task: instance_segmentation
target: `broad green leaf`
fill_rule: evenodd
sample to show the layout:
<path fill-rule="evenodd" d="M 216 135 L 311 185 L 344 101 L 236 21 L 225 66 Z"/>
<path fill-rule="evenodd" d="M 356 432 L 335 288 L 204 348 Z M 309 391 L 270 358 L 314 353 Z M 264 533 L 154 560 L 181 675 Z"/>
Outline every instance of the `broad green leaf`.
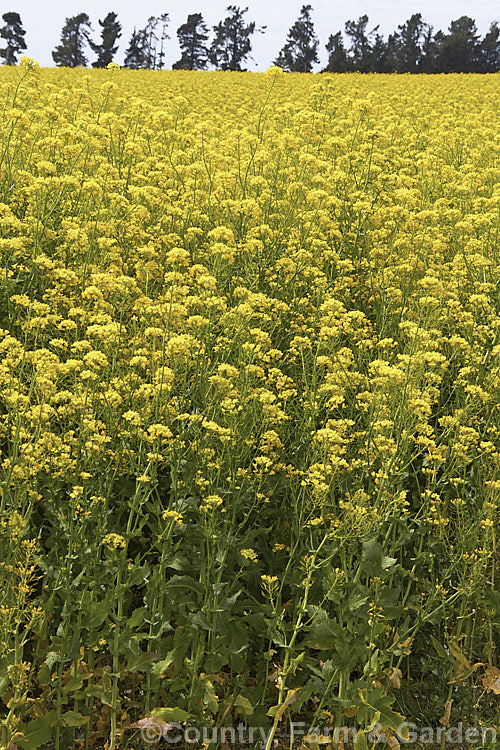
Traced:
<path fill-rule="evenodd" d="M 83 683 L 83 679 L 81 675 L 72 675 L 68 680 L 63 687 L 63 693 L 67 693 L 72 692 L 78 690 L 82 687 Z"/>
<path fill-rule="evenodd" d="M 46 713 L 42 716 L 32 721 L 24 728 L 18 727 L 18 731 L 23 731 L 23 737 L 16 740 L 17 744 L 25 750 L 33 750 L 48 742 L 52 738 L 54 730 L 51 724 L 54 720 L 56 715 L 55 711 L 51 711 Z"/>
<path fill-rule="evenodd" d="M 89 721 L 90 717 L 89 716 L 85 716 L 78 712 L 70 710 L 63 714 L 62 717 L 63 721 L 69 726 L 82 726 Z"/>
<path fill-rule="evenodd" d="M 96 697 L 100 698 L 104 693 L 104 689 L 102 685 L 91 685 L 93 686 L 89 686 L 86 690 L 86 694 L 92 697 Z"/>
<path fill-rule="evenodd" d="M 157 675 L 162 674 L 168 669 L 171 664 L 173 664 L 174 658 L 172 654 L 170 654 L 160 661 L 156 662 L 151 668 L 151 674 Z"/>
<path fill-rule="evenodd" d="M 97 602 L 90 605 L 85 626 L 90 630 L 98 629 L 104 622 L 112 610 L 112 603 L 108 600 L 102 600 L 104 601 Z"/>
<path fill-rule="evenodd" d="M 136 568 L 130 572 L 127 582 L 127 585 L 131 587 L 136 586 L 146 581 L 151 569 L 147 562 L 143 566 Z"/>
<path fill-rule="evenodd" d="M 312 627 L 305 641 L 305 644 L 315 649 L 322 650 L 332 650 L 340 642 L 345 641 L 345 635 L 342 627 L 334 621 L 329 620 L 327 621 L 321 621 Z"/>
<path fill-rule="evenodd" d="M 150 669 L 153 674 L 159 674 L 162 670 L 157 671 L 156 673 L 155 668 L 162 662 L 158 662 L 151 666 L 157 657 L 156 653 L 141 652 L 140 654 L 131 656 L 127 662 L 127 671 L 132 672 L 144 672 Z"/>
<path fill-rule="evenodd" d="M 356 750 L 368 750 L 368 746 L 365 731 L 361 729 L 362 730 L 358 730 L 354 746 Z"/>
<path fill-rule="evenodd" d="M 371 539 L 363 543 L 362 560 L 374 563 L 381 561 L 382 557 L 382 548 L 379 542 L 375 539 Z"/>
<path fill-rule="evenodd" d="M 151 713 L 156 717 L 166 722 L 181 722 L 187 720 L 191 714 L 178 707 L 159 707 L 153 709 Z"/>
<path fill-rule="evenodd" d="M 240 693 L 235 699 L 233 705 L 242 709 L 243 713 L 247 716 L 253 715 L 254 709 L 248 698 L 247 698 Z"/>
<path fill-rule="evenodd" d="M 141 607 L 134 610 L 132 614 L 128 619 L 126 623 L 127 629 L 131 631 L 135 629 L 144 619 L 144 614 L 146 611 L 146 607 Z"/>
<path fill-rule="evenodd" d="M 380 721 L 383 727 L 388 727 L 397 731 L 405 721 L 405 717 L 391 709 L 391 704 L 395 701 L 395 697 L 382 694 L 377 690 L 372 692 L 367 696 L 367 690 L 358 690 L 362 703 L 373 710 L 374 714 L 380 714 L 376 721 Z M 405 726 L 400 736 L 404 739 L 408 739 L 409 733 L 408 728 Z"/>

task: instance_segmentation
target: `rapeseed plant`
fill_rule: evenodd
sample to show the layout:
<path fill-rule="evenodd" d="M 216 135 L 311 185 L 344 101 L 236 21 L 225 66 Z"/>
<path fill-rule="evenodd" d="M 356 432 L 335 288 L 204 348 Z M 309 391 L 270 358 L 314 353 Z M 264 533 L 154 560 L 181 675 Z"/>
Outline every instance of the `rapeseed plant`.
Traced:
<path fill-rule="evenodd" d="M 268 748 L 281 722 L 303 713 L 312 724 L 328 717 L 366 729 L 381 718 L 393 738 L 405 714 L 410 721 L 438 722 L 491 723 L 500 618 L 497 529 L 500 518 L 499 439 L 499 191 L 498 76 L 455 76 L 408 76 L 286 75 L 278 68 L 257 74 L 93 70 L 44 70 L 25 57 L 19 67 L 1 70 L 0 87 L 4 107 L 0 130 L 0 545 L 0 717 L 2 747 L 28 742 L 33 733 L 54 748 L 126 745 L 125 732 L 158 709 L 169 722 L 181 716 L 213 725 L 243 715 L 270 725 Z"/>

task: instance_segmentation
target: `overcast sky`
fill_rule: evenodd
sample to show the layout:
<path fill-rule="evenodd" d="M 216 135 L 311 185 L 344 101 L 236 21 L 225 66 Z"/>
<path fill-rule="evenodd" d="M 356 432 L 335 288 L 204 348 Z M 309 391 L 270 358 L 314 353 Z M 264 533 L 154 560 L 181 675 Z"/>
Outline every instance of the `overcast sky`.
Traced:
<path fill-rule="evenodd" d="M 119 50 L 116 59 L 119 64 L 123 62 L 123 54 L 134 26 L 142 29 L 150 15 L 170 14 L 170 38 L 166 52 L 166 68 L 180 58 L 176 30 L 186 19 L 189 13 L 201 12 L 208 26 L 212 26 L 224 18 L 226 7 L 231 4 L 248 7 L 247 19 L 267 27 L 265 34 L 255 34 L 253 38 L 253 61 L 247 61 L 248 70 L 264 70 L 271 64 L 285 41 L 287 32 L 300 13 L 301 7 L 309 1 L 267 0 L 210 0 L 143 0 L 139 3 L 125 0 L 12 0 L 2 3 L 3 12 L 7 10 L 19 12 L 26 30 L 27 54 L 39 61 L 42 66 L 53 66 L 51 52 L 59 41 L 61 28 L 66 18 L 81 12 L 88 12 L 97 38 L 98 20 L 111 11 L 116 12 L 123 27 Z M 381 32 L 385 37 L 416 12 L 421 12 L 426 21 L 438 29 L 446 30 L 451 20 L 467 14 L 475 18 L 480 33 L 484 34 L 493 20 L 500 20 L 500 5 L 498 0 L 384 0 L 350 0 L 349 4 L 328 0 L 309 0 L 313 8 L 313 19 L 321 47 L 320 52 L 321 64 L 317 69 L 326 63 L 327 56 L 324 46 L 330 34 L 343 29 L 346 20 L 355 19 L 366 13 L 370 18 L 371 27 L 379 24 Z M 89 61 L 96 57 L 90 52 Z"/>

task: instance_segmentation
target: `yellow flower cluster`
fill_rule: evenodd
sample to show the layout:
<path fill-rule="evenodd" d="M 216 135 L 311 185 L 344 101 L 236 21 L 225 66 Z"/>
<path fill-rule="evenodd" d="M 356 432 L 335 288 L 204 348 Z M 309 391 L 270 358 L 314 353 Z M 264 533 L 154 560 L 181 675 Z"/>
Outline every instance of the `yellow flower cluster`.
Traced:
<path fill-rule="evenodd" d="M 41 472 L 68 479 L 75 474 L 82 446 L 90 470 L 121 466 L 123 442 L 133 454 L 149 441 L 153 464 L 184 440 L 188 419 L 191 445 L 200 463 L 199 487 L 212 487 L 230 445 L 238 444 L 239 462 L 247 476 L 298 469 L 314 503 L 325 497 L 341 476 L 369 472 L 377 497 L 386 475 L 403 469 L 411 452 L 424 453 L 430 474 L 444 464 L 459 467 L 482 455 L 494 462 L 498 436 L 494 421 L 485 428 L 479 415 L 491 408 L 498 393 L 498 249 L 493 240 L 498 227 L 499 144 L 494 92 L 499 79 L 416 78 L 410 92 L 405 78 L 319 76 L 289 79 L 275 67 L 262 75 L 165 73 L 160 81 L 150 73 L 44 71 L 35 88 L 29 74 L 14 96 L 15 71 L 3 71 L 0 87 L 7 106 L 0 128 L 10 155 L 2 167 L 1 241 L 3 285 L 10 312 L 1 332 L 1 379 L 6 409 L 2 430 L 19 448 L 2 462 L 13 483 L 34 482 Z M 281 448 L 299 410 L 308 416 L 309 458 L 291 467 Z M 191 414 L 193 389 L 205 412 Z M 454 398 L 441 410 L 452 384 Z M 36 63 L 23 57 L 28 74 Z"/>
<path fill-rule="evenodd" d="M 125 539 L 121 535 L 114 533 L 108 533 L 102 540 L 102 545 L 106 546 L 110 549 L 116 550 L 121 548 L 125 548 L 126 544 Z"/>

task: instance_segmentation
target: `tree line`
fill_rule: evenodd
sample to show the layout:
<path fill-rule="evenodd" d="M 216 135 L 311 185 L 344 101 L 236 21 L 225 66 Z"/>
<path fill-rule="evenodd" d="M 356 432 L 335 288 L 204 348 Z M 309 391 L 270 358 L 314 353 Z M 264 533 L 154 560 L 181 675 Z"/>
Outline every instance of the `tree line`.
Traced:
<path fill-rule="evenodd" d="M 500 25 L 493 21 L 487 33 L 481 39 L 474 19 L 465 15 L 451 22 L 447 32 L 435 31 L 423 18 L 421 13 L 415 13 L 385 39 L 379 32 L 379 26 L 371 27 L 368 15 L 346 21 L 344 29 L 330 35 L 325 47 L 328 53 L 328 62 L 321 72 L 436 73 L 466 72 L 486 73 L 500 71 Z M 266 28 L 246 19 L 248 9 L 231 5 L 226 8 L 227 16 L 212 28 L 212 38 L 201 13 L 190 14 L 176 32 L 181 52 L 181 58 L 172 65 L 172 69 L 204 70 L 213 65 L 214 69 L 240 71 L 251 56 L 253 34 L 265 32 Z M 67 18 L 61 31 L 60 42 L 51 53 L 56 66 L 73 67 L 88 66 L 89 49 L 96 56 L 91 65 L 97 68 L 105 67 L 115 59 L 122 30 L 117 14 L 111 11 L 99 22 L 100 38 L 95 41 L 89 16 L 85 12 Z M 143 28 L 134 28 L 124 55 L 124 65 L 127 69 L 164 69 L 170 19 L 168 12 L 158 16 L 151 16 Z M 303 5 L 299 16 L 288 32 L 283 46 L 273 63 L 289 72 L 312 72 L 314 65 L 319 63 L 318 51 L 320 43 L 315 31 L 311 5 Z M 19 13 L 9 12 L 2 15 L 4 25 L 0 31 L 5 46 L 0 51 L 0 57 L 5 65 L 16 65 L 19 55 L 26 49 L 25 32 Z"/>

